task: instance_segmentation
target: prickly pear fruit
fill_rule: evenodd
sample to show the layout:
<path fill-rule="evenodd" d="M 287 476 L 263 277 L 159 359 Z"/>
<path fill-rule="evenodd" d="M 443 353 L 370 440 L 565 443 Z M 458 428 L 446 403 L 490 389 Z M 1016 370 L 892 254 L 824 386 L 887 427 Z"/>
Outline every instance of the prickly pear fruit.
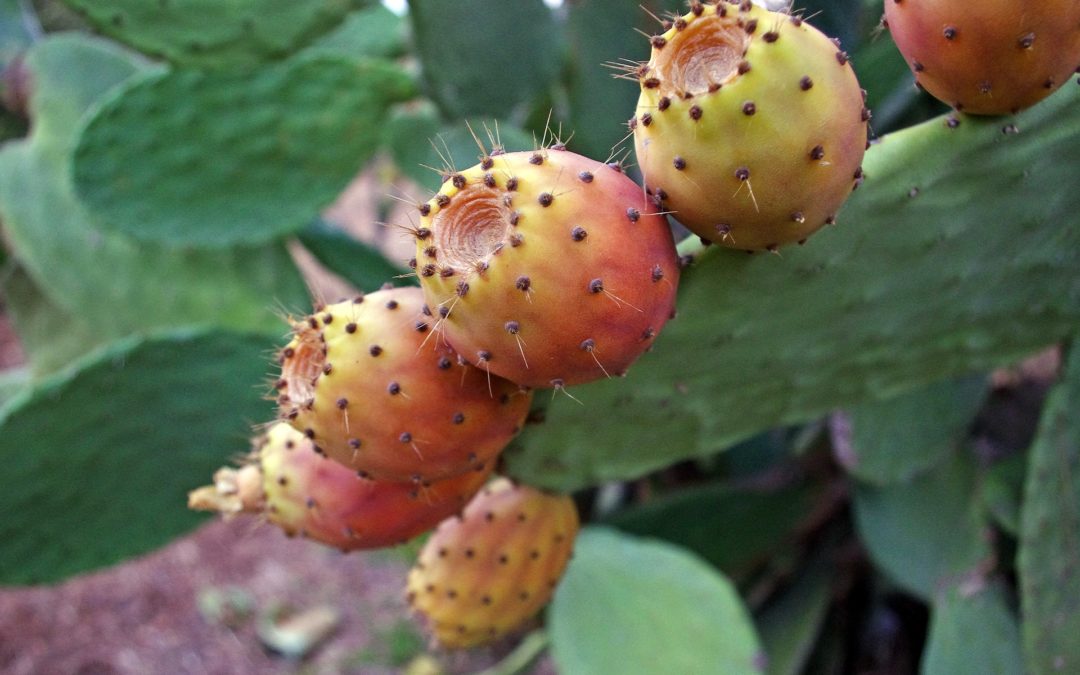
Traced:
<path fill-rule="evenodd" d="M 408 577 L 407 588 L 409 604 L 425 617 L 438 642 L 449 648 L 465 648 L 493 640 L 514 630 L 538 612 L 549 600 L 569 560 L 579 524 L 576 508 L 570 497 L 553 495 L 500 478 L 488 485 L 468 505 L 461 516 L 449 519 L 440 524 L 425 545 Z"/>
<path fill-rule="evenodd" d="M 294 337 L 279 356 L 283 374 L 277 384 L 281 414 L 331 458 L 376 480 L 415 481 L 444 478 L 487 466 L 520 429 L 530 405 L 532 395 L 514 384 L 461 362 L 457 355 L 432 334 L 433 318 L 426 312 L 419 287 L 387 289 L 326 307 L 294 325 Z"/>
<path fill-rule="evenodd" d="M 749 250 L 770 249 L 806 238 L 827 223 L 831 223 L 850 192 L 862 180 L 861 162 L 865 151 L 869 112 L 847 56 L 827 37 L 796 16 L 767 11 L 747 1 L 740 4 L 692 4 L 690 12 L 676 20 L 668 31 L 652 38 L 651 61 L 632 70 L 642 87 L 635 115 L 631 120 L 638 163 L 653 198 L 698 236 L 726 246 Z"/>
<path fill-rule="evenodd" d="M 544 150 L 484 157 L 478 165 L 450 176 L 433 199 L 421 206 L 421 226 L 416 230 L 418 274 L 429 305 L 439 314 L 438 328 L 461 355 L 481 368 L 525 386 L 560 387 L 622 373 L 647 348 L 672 313 L 679 272 L 673 240 L 666 219 L 646 201 L 643 190 L 617 168 L 584 157 L 556 145 Z"/>
<path fill-rule="evenodd" d="M 963 112 L 984 115 L 995 115 L 1013 113 L 1037 103 L 1066 82 L 1080 63 L 1080 3 L 1075 0 L 1040 0 L 1036 2 L 1019 2 L 1015 0 L 983 0 L 976 2 L 961 0 L 885 0 L 885 19 L 894 41 L 915 74 L 917 83 L 935 97 Z"/>
<path fill-rule="evenodd" d="M 427 484 L 380 482 L 361 478 L 353 471 L 316 453 L 312 442 L 287 424 L 279 422 L 258 439 L 248 463 L 238 469 L 224 468 L 215 473 L 213 485 L 197 489 L 189 495 L 189 506 L 194 509 L 216 511 L 231 515 L 243 512 L 261 514 L 291 536 L 298 534 L 345 551 L 386 547 L 404 542 L 428 530 L 450 515 L 459 512 L 485 482 L 492 469 L 475 471 Z"/>

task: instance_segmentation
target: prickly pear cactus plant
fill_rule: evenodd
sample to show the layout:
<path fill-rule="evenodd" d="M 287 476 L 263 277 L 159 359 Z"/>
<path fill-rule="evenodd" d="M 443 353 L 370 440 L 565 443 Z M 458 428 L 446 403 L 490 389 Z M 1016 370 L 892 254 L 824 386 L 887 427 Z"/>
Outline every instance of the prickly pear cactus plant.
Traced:
<path fill-rule="evenodd" d="M 0 425 L 0 584 L 48 584 L 148 553 L 206 521 L 184 503 L 238 517 L 218 526 L 241 537 L 255 518 L 342 550 L 392 546 L 443 523 L 400 564 L 400 622 L 410 602 L 434 641 L 414 646 L 412 669 L 519 673 L 539 658 L 557 673 L 608 673 L 1073 672 L 1080 666 L 1077 399 L 1080 346 L 1080 203 L 1080 90 L 1075 86 L 1080 18 L 1075 2 L 966 4 L 958 14 L 943 0 L 718 1 L 634 0 L 408 2 L 405 7 L 360 0 L 169 2 L 0 2 L 0 337 Z M 302 667 L 337 672 L 325 649 Z"/>

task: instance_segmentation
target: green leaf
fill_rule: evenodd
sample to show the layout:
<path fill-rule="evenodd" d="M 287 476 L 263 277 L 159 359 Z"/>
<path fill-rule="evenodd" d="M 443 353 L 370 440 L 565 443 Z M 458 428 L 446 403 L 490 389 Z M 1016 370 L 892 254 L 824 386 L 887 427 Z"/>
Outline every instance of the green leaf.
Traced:
<path fill-rule="evenodd" d="M 859 535 L 876 565 L 904 589 L 924 599 L 932 598 L 939 589 L 953 584 L 989 559 L 992 553 L 988 542 L 976 487 L 976 469 L 973 459 L 962 453 L 956 453 L 933 471 L 909 482 L 877 486 L 856 484 L 853 495 L 855 518 Z"/>
<path fill-rule="evenodd" d="M 206 480 L 223 460 L 245 450 L 251 423 L 270 418 L 271 405 L 252 388 L 267 373 L 266 347 L 269 337 L 217 332 L 175 334 L 145 341 L 128 338 L 67 371 L 46 379 L 9 402 L 0 415 L 0 452 L 5 469 L 0 480 L 0 508 L 6 515 L 0 523 L 0 584 L 45 584 L 155 549 L 199 523 L 201 518 L 186 508 L 186 491 Z"/>
<path fill-rule="evenodd" d="M 982 492 L 984 506 L 997 525 L 1014 537 L 1019 537 L 1021 504 L 1026 480 L 1028 456 L 1025 452 L 1009 456 L 992 464 L 986 474 Z"/>
<path fill-rule="evenodd" d="M 701 560 L 676 546 L 625 535 L 606 528 L 588 526 L 580 533 L 570 565 L 555 594 L 548 616 L 553 657 L 561 672 L 596 675 L 638 673 L 680 673 L 737 675 L 763 672 L 761 649 L 749 615 L 731 583 Z"/>
<path fill-rule="evenodd" d="M 1025 672 L 1021 658 L 1019 625 L 1009 608 L 1004 587 L 1001 583 L 992 582 L 981 587 L 953 586 L 938 594 L 934 601 L 927 642 L 920 669 L 921 675 L 1019 675 Z"/>
<path fill-rule="evenodd" d="M 264 242 L 306 226 L 319 209 L 334 199 L 378 148 L 387 107 L 414 94 L 412 80 L 394 64 L 377 61 L 357 61 L 334 55 L 322 55 L 262 68 L 255 73 L 182 70 L 159 72 L 133 79 L 94 109 L 75 148 L 73 173 L 77 191 L 102 228 L 163 245 L 217 247 Z"/>
<path fill-rule="evenodd" d="M 392 58 L 400 56 L 406 49 L 406 22 L 380 3 L 371 7 L 352 12 L 346 18 L 338 27 L 318 40 L 305 50 L 305 55 L 329 53 L 353 57 L 369 57 Z"/>
<path fill-rule="evenodd" d="M 32 373 L 28 367 L 16 367 L 4 370 L 0 370 L 0 408 L 6 405 L 8 401 L 17 396 L 21 391 L 27 387 L 32 380 Z"/>
<path fill-rule="evenodd" d="M 551 401 L 544 424 L 530 426 L 506 455 L 510 474 L 560 490 L 635 477 L 685 458 L 708 456 L 763 429 L 808 420 L 838 407 L 887 398 L 936 381 L 1007 364 L 1073 333 L 1080 324 L 1080 191 L 1055 188 L 1071 183 L 1080 160 L 1080 88 L 1072 86 L 1013 118 L 962 118 L 956 129 L 939 119 L 886 137 L 869 151 L 864 165 L 868 178 L 840 214 L 839 224 L 814 235 L 805 246 L 783 248 L 778 255 L 754 255 L 713 247 L 702 253 L 681 280 L 678 318 L 665 327 L 652 350 L 633 365 L 627 377 L 584 385 Z M 686 242 L 683 252 L 697 251 L 696 241 Z"/>
<path fill-rule="evenodd" d="M 541 0 L 516 0 L 512 2 L 491 2 L 487 0 L 411 0 L 409 16 L 412 22 L 416 52 L 420 59 L 429 95 L 451 119 L 472 115 L 483 115 L 520 120 L 515 114 L 524 114 L 530 102 L 551 85 L 559 66 L 559 32 L 551 12 Z"/>
<path fill-rule="evenodd" d="M 63 0 L 78 11 L 98 30 L 152 56 L 158 56 L 173 62 L 201 67 L 253 66 L 265 61 L 284 57 L 336 26 L 352 7 L 350 0 L 231 0 L 161 0 L 155 3 L 144 0 Z"/>
<path fill-rule="evenodd" d="M 377 250 L 355 239 L 340 229 L 320 219 L 316 219 L 304 230 L 299 233 L 300 241 L 326 268 L 342 277 L 359 290 L 367 292 L 378 290 L 385 282 L 392 282 L 396 285 L 404 285 L 410 282 L 399 279 L 406 273 L 403 269 L 392 264 Z"/>
<path fill-rule="evenodd" d="M 936 465 L 948 456 L 967 435 L 976 414 L 986 397 L 986 378 L 980 375 L 957 380 L 944 381 L 883 401 L 874 401 L 851 407 L 847 414 L 834 418 L 833 438 L 838 458 L 850 474 L 862 481 L 878 484 L 906 481 Z"/>
<path fill-rule="evenodd" d="M 575 151 L 602 161 L 620 149 L 629 151 L 632 146 L 621 143 L 627 135 L 627 121 L 633 116 L 640 89 L 636 82 L 616 78 L 617 71 L 607 66 L 628 61 L 647 61 L 650 53 L 650 44 L 638 31 L 654 35 L 662 29 L 651 15 L 660 16 L 667 12 L 685 13 L 687 4 L 678 0 L 585 0 L 567 4 L 566 39 L 569 51 L 567 92 L 569 105 L 568 131 L 575 133 L 571 148 Z"/>
<path fill-rule="evenodd" d="M 1031 450 L 1021 515 L 1018 566 L 1021 591 L 1023 645 L 1027 672 L 1036 675 L 1077 671 L 1080 667 L 1080 414 L 1080 339 L 1073 342 L 1064 380 L 1055 387 L 1045 405 L 1036 439 Z"/>
<path fill-rule="evenodd" d="M 443 181 L 441 173 L 446 173 L 448 168 L 465 169 L 478 163 L 483 152 L 473 137 L 474 132 L 486 151 L 498 145 L 508 152 L 533 149 L 536 145 L 532 136 L 511 123 L 487 118 L 481 118 L 443 125 L 435 108 L 428 105 L 396 113 L 387 125 L 386 143 L 399 169 L 422 187 L 433 192 L 438 190 Z"/>
<path fill-rule="evenodd" d="M 86 354 L 99 346 L 103 340 L 81 318 L 62 309 L 46 297 L 23 270 L 17 268 L 4 280 L 2 290 L 6 310 L 21 344 L 32 366 L 33 373 L 38 376 L 58 370 L 79 356 Z"/>
<path fill-rule="evenodd" d="M 798 675 L 802 672 L 814 649 L 832 601 L 830 572 L 825 565 L 819 561 L 810 564 L 791 586 L 764 608 L 756 620 L 768 660 L 767 675 Z"/>
<path fill-rule="evenodd" d="M 657 537 L 693 551 L 738 583 L 743 582 L 774 553 L 788 542 L 792 533 L 812 510 L 820 491 L 810 486 L 800 486 L 774 491 L 737 488 L 724 484 L 682 489 L 612 515 L 604 522 L 631 534 Z"/>
<path fill-rule="evenodd" d="M 31 102 L 34 124 L 31 140 L 8 143 L 0 153 L 0 215 L 17 258 L 44 294 L 59 308 L 79 318 L 101 337 L 116 337 L 155 327 L 211 322 L 240 330 L 281 328 L 274 307 L 306 308 L 309 302 L 306 288 L 287 252 L 281 244 L 216 252 L 175 251 L 137 244 L 124 236 L 98 231 L 73 193 L 66 162 L 81 115 L 101 94 L 139 71 L 139 61 L 103 40 L 73 34 L 51 37 L 35 45 L 25 60 L 36 82 Z"/>
<path fill-rule="evenodd" d="M 27 4 L 16 0 L 0 0 L 0 70 L 6 68 L 9 63 L 31 45 L 35 31 L 40 30 L 35 17 L 27 8 Z M 7 82 L 0 84 L 0 90 L 7 86 Z"/>

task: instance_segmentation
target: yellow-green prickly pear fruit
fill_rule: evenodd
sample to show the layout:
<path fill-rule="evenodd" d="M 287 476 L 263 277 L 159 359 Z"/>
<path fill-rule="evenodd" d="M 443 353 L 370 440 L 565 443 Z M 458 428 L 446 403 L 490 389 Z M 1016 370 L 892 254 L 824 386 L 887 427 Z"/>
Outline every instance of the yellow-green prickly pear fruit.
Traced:
<path fill-rule="evenodd" d="M 446 648 L 466 648 L 494 640 L 518 628 L 547 604 L 570 558 L 579 523 L 576 507 L 570 497 L 550 494 L 500 478 L 482 490 L 468 505 L 461 516 L 449 519 L 440 524 L 425 545 L 407 580 L 408 600 L 414 609 L 422 614 L 438 642 Z"/>
<path fill-rule="evenodd" d="M 631 120 L 637 157 L 646 185 L 655 200 L 698 236 L 735 249 L 760 250 L 802 241 L 825 224 L 834 222 L 839 208 L 862 179 L 861 162 L 866 148 L 869 111 L 847 55 L 831 40 L 796 16 L 766 10 L 747 1 L 739 3 L 691 4 L 691 11 L 674 21 L 670 30 L 652 38 L 652 58 L 635 71 L 642 88 L 635 115 Z"/>

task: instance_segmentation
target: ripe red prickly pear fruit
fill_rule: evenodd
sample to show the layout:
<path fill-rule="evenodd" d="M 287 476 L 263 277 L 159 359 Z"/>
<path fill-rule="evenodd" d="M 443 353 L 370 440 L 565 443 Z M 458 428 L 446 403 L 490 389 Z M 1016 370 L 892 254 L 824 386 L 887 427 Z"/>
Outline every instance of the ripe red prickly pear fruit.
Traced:
<path fill-rule="evenodd" d="M 461 516 L 442 522 L 426 543 L 407 579 L 407 597 L 412 607 L 423 615 L 439 643 L 448 648 L 465 648 L 494 640 L 518 628 L 547 604 L 570 558 L 579 523 L 576 507 L 570 497 L 553 495 L 500 478 L 488 485 L 468 505 Z"/>
<path fill-rule="evenodd" d="M 213 485 L 197 489 L 189 495 L 189 508 L 222 512 L 227 516 L 243 512 L 261 514 L 291 536 L 298 534 L 345 551 L 386 547 L 404 542 L 428 530 L 447 517 L 459 511 L 483 485 L 492 470 L 476 471 L 428 484 L 381 482 L 361 478 L 353 471 L 316 453 L 312 442 L 287 424 L 279 422 L 258 440 L 248 463 L 238 469 L 224 468 L 215 473 Z"/>
<path fill-rule="evenodd" d="M 430 481 L 487 467 L 520 429 L 529 409 L 532 395 L 515 384 L 463 363 L 430 329 L 435 320 L 426 313 L 420 288 L 409 287 L 383 290 L 329 306 L 294 324 L 294 337 L 279 355 L 283 375 L 277 384 L 281 413 L 292 425 L 313 440 L 317 449 L 337 461 L 376 480 Z"/>
<path fill-rule="evenodd" d="M 677 257 L 668 223 L 636 184 L 615 167 L 589 159 L 556 146 L 543 151 L 499 154 L 450 177 L 431 201 L 421 206 L 421 226 L 417 232 L 417 268 L 428 303 L 442 320 L 437 326 L 452 346 L 469 361 L 494 374 L 530 387 L 560 387 L 620 374 L 648 347 L 673 311 L 679 273 Z"/>
<path fill-rule="evenodd" d="M 635 115 L 631 120 L 637 159 L 650 192 L 683 224 L 703 238 L 733 248 L 757 251 L 804 240 L 826 223 L 834 222 L 837 211 L 862 178 L 861 163 L 865 151 L 869 113 L 864 104 L 864 96 L 846 54 L 824 35 L 799 18 L 746 3 L 692 4 L 691 11 L 674 22 L 670 30 L 653 38 L 651 60 L 634 71 L 642 87 Z"/>
<path fill-rule="evenodd" d="M 1039 0 L 1033 3 L 1010 0 L 884 0 L 885 19 L 894 41 L 915 74 L 917 83 L 935 97 L 965 113 L 985 115 L 997 115 L 1013 113 L 1037 103 L 1068 81 L 1071 74 L 1080 63 L 1080 3 L 1075 0 Z"/>

